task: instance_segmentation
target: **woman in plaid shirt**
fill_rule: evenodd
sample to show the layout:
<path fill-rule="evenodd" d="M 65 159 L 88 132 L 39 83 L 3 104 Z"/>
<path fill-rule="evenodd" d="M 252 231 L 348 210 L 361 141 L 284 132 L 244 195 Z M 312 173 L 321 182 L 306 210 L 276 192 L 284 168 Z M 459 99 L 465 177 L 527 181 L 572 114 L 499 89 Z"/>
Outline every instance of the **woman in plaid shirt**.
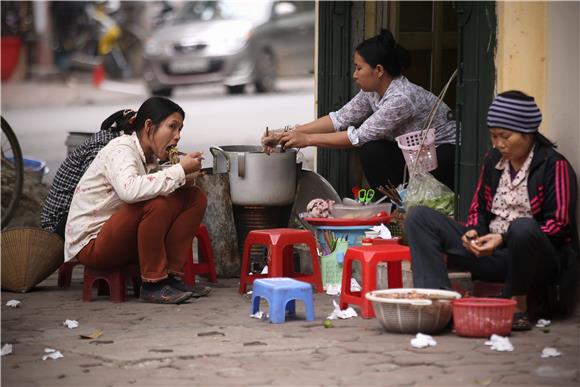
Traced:
<path fill-rule="evenodd" d="M 82 176 L 96 156 L 99 151 L 113 139 L 119 136 L 126 127 L 129 119 L 137 113 L 130 109 L 117 111 L 102 122 L 101 126 L 101 130 L 93 135 L 69 154 L 57 171 L 48 195 L 44 203 L 41 213 L 41 227 L 46 230 L 56 233 L 64 239 L 64 230 L 69 209 L 75 189 Z"/>

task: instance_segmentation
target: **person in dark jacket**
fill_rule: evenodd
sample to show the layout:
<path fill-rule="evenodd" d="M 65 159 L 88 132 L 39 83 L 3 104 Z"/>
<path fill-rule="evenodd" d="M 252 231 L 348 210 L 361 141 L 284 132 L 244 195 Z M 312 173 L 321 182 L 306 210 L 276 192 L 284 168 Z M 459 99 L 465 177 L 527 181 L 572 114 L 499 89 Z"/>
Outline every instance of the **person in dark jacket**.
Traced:
<path fill-rule="evenodd" d="M 579 252 L 575 215 L 577 202 L 577 185 L 575 173 L 567 160 L 555 150 L 555 145 L 537 131 L 543 117 L 533 98 L 519 91 L 510 91 L 498 95 L 489 108 L 487 117 L 493 148 L 486 154 L 466 224 L 461 224 L 429 208 L 418 207 L 410 211 L 405 222 L 405 229 L 412 255 L 414 286 L 420 288 L 450 289 L 451 285 L 443 255 L 447 255 L 448 263 L 463 270 L 470 271 L 474 279 L 504 283 L 503 296 L 517 301 L 513 330 L 530 330 L 531 325 L 527 311 L 527 297 L 530 290 L 542 286 L 557 284 L 569 285 L 577 281 Z"/>

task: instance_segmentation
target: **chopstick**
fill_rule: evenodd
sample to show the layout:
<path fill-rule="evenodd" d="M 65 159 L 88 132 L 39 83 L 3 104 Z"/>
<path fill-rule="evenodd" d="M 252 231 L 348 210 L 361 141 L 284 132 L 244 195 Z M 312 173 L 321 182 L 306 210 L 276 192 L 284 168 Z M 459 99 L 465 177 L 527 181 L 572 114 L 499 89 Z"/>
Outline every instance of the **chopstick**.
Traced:
<path fill-rule="evenodd" d="M 397 205 L 401 206 L 402 204 L 402 200 L 396 188 L 395 188 L 390 181 L 387 183 L 387 187 L 381 186 L 377 186 L 377 190 L 387 197 L 394 203 Z"/>

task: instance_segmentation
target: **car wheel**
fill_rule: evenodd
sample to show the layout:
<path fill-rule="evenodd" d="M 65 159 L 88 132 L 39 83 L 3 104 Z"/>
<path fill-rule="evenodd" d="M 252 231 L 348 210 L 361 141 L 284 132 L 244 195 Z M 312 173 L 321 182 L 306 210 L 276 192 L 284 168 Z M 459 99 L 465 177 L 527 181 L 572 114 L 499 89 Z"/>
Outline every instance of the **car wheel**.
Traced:
<path fill-rule="evenodd" d="M 243 94 L 245 89 L 245 85 L 243 84 L 241 85 L 227 86 L 226 85 L 228 94 L 232 95 Z"/>
<path fill-rule="evenodd" d="M 277 76 L 276 65 L 273 54 L 267 51 L 261 51 L 261 52 L 256 60 L 256 72 L 257 74 L 255 82 L 255 88 L 258 93 L 265 93 L 274 91 Z"/>
<path fill-rule="evenodd" d="M 151 94 L 157 96 L 167 97 L 171 97 L 173 90 L 173 88 L 169 87 L 161 87 L 163 88 L 159 88 L 151 89 Z"/>

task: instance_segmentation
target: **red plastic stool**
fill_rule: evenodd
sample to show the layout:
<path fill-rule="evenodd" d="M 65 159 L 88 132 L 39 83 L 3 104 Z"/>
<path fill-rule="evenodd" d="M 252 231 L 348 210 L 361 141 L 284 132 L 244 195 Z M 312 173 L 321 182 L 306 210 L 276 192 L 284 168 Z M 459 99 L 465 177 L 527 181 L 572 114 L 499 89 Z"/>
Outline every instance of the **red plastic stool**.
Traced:
<path fill-rule="evenodd" d="M 410 249 L 406 246 L 394 244 L 381 244 L 379 245 L 350 247 L 345 253 L 340 301 L 340 309 L 346 309 L 350 303 L 360 306 L 362 318 L 371 318 L 375 316 L 371 301 L 365 298 L 366 293 L 376 289 L 377 265 L 382 262 L 388 262 L 388 282 L 389 288 L 398 288 L 402 287 L 402 276 L 401 261 L 406 260 L 411 261 Z M 361 285 L 362 291 L 351 292 L 351 281 L 354 261 L 360 262 L 361 266 Z"/>
<path fill-rule="evenodd" d="M 248 284 L 252 284 L 254 280 L 258 278 L 289 277 L 302 281 L 310 283 L 314 286 L 317 292 L 323 292 L 320 267 L 314 236 L 310 231 L 304 230 L 285 228 L 278 228 L 276 229 L 253 230 L 248 233 L 245 242 L 241 270 L 239 292 L 241 294 L 245 293 Z M 250 255 L 251 249 L 253 244 L 258 244 L 265 245 L 268 249 L 268 274 L 257 274 L 249 275 L 250 267 Z M 297 273 L 294 269 L 293 254 L 293 244 L 305 244 L 309 247 L 312 260 L 312 274 Z"/>
<path fill-rule="evenodd" d="M 186 262 L 184 269 L 184 277 L 183 279 L 185 283 L 191 286 L 195 284 L 195 275 L 203 275 L 207 277 L 210 282 L 217 282 L 217 277 L 216 273 L 214 256 L 208 231 L 205 225 L 201 224 L 195 236 L 198 241 L 198 250 L 199 252 L 198 257 L 203 258 L 203 262 L 195 263 L 193 261 L 193 251 L 192 249 L 190 257 Z"/>
<path fill-rule="evenodd" d="M 112 302 L 125 302 L 127 293 L 126 280 L 129 275 L 133 284 L 133 289 L 135 296 L 139 296 L 141 283 L 139 265 L 130 265 L 117 268 L 102 270 L 89 268 L 85 266 L 84 272 L 83 301 L 87 302 L 92 300 L 92 289 L 94 284 L 98 285 L 98 295 L 103 295 L 110 294 Z"/>
<path fill-rule="evenodd" d="M 75 266 L 81 264 L 76 258 L 66 262 L 65 262 L 59 267 L 58 276 L 58 280 L 57 285 L 61 288 L 65 288 L 70 287 L 71 283 L 72 276 L 72 272 Z"/>

